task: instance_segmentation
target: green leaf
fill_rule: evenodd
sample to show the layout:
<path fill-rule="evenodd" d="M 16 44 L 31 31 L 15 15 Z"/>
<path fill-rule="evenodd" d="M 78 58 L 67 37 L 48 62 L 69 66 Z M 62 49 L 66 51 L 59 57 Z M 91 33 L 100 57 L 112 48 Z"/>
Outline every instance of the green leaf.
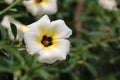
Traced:
<path fill-rule="evenodd" d="M 70 54 L 68 55 L 67 56 L 66 60 L 69 64 L 71 61 L 71 55 Z"/>
<path fill-rule="evenodd" d="M 14 36 L 15 40 L 16 39 L 17 33 L 17 29 L 15 24 L 11 23 L 10 22 L 12 32 Z"/>
<path fill-rule="evenodd" d="M 40 70 L 35 71 L 36 77 L 38 75 L 39 76 L 45 80 L 51 80 L 52 76 L 51 74 L 46 71 L 42 69 L 38 69 Z"/>
<path fill-rule="evenodd" d="M 74 80 L 81 80 L 80 77 L 73 73 L 71 73 L 71 75 L 73 79 Z"/>
<path fill-rule="evenodd" d="M 87 68 L 94 77 L 97 77 L 97 71 L 94 66 L 88 63 L 85 63 L 85 64 Z"/>
<path fill-rule="evenodd" d="M 2 39 L 6 39 L 7 37 L 7 33 L 6 35 L 7 31 L 5 28 L 1 27 L 1 31 L 0 29 L 1 33 L 1 35 Z"/>

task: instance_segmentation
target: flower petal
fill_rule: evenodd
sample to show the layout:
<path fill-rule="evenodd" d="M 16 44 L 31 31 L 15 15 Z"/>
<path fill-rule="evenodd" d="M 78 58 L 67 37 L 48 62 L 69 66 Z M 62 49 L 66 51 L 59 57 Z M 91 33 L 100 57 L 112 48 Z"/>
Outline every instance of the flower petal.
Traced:
<path fill-rule="evenodd" d="M 10 16 L 6 15 L 5 17 L 4 15 L 3 21 L 2 19 L 1 25 L 7 29 L 8 29 L 8 33 L 10 40 L 15 40 L 14 37 L 14 36 L 11 30 L 10 23 L 12 23 L 16 25 L 17 29 L 17 35 L 16 40 L 21 41 L 22 41 L 23 37 L 23 29 L 25 33 L 25 29 L 27 31 L 30 29 L 26 28 L 26 26 L 19 22 L 15 20 L 15 19 Z"/>
<path fill-rule="evenodd" d="M 55 0 L 48 0 L 46 4 L 42 5 L 43 10 L 43 14 L 53 14 L 57 12 L 57 1 Z M 39 9 L 39 11 L 40 11 L 40 10 Z"/>
<path fill-rule="evenodd" d="M 6 0 L 4 1 L 8 4 L 11 4 L 14 0 Z"/>
<path fill-rule="evenodd" d="M 23 3 L 23 4 L 30 13 L 32 13 L 32 15 L 37 15 L 39 11 L 38 12 L 38 7 L 35 5 L 34 0 L 25 0 L 27 1 L 24 0 Z"/>
<path fill-rule="evenodd" d="M 27 51 L 31 54 L 33 54 L 38 53 L 41 49 L 42 48 L 37 42 L 38 35 L 37 35 L 33 32 L 28 32 L 24 34 L 24 40 L 26 44 Z"/>
<path fill-rule="evenodd" d="M 41 30 L 43 30 L 43 28 L 48 27 L 50 24 L 50 20 L 48 16 L 46 15 L 42 17 L 42 18 L 35 22 L 27 26 L 30 28 L 32 29 L 30 30 L 32 30 L 38 34 L 40 34 Z"/>
<path fill-rule="evenodd" d="M 112 11 L 113 10 L 114 11 L 118 10 L 117 7 L 117 5 L 116 0 L 98 0 L 98 2 L 104 9 Z"/>
<path fill-rule="evenodd" d="M 57 60 L 65 60 L 66 58 L 67 53 L 68 54 L 70 46 L 70 42 L 68 40 L 64 39 L 59 39 L 54 41 L 57 43 L 59 43 L 59 45 L 55 47 L 50 49 L 51 50 L 41 49 L 42 50 L 38 53 L 40 54 L 39 59 L 39 61 L 45 63 L 49 63 L 49 64 L 53 63 Z M 54 44 L 54 43 L 53 42 L 53 44 Z"/>
<path fill-rule="evenodd" d="M 55 20 L 57 21 L 52 21 L 51 23 L 51 27 L 53 28 L 51 28 L 54 33 L 56 38 L 68 38 L 72 33 L 72 32 L 68 27 L 63 20 Z"/>
<path fill-rule="evenodd" d="M 1 24 L 2 26 L 8 29 L 10 29 L 10 17 L 6 15 L 7 16 L 4 16 L 2 21 Z"/>

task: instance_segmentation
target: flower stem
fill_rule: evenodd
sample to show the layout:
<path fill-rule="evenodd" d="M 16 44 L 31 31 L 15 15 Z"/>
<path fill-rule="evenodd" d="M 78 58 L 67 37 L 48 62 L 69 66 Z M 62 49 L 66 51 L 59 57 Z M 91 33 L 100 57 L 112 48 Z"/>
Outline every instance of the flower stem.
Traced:
<path fill-rule="evenodd" d="M 17 0 L 10 5 L 1 11 L 0 10 L 0 15 L 4 14 L 6 12 L 17 4 L 23 0 Z"/>

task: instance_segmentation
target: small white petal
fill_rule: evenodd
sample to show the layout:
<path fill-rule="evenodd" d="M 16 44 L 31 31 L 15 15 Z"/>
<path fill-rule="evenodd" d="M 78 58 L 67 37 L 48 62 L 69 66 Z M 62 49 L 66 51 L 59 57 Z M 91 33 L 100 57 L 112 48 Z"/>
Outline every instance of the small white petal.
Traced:
<path fill-rule="evenodd" d="M 37 35 L 33 32 L 26 32 L 24 35 L 24 40 L 26 44 L 27 51 L 31 54 L 33 54 L 38 53 L 41 49 L 42 48 L 37 42 L 38 35 Z"/>
<path fill-rule="evenodd" d="M 52 14 L 55 14 L 57 11 L 57 1 L 55 0 L 48 0 L 48 4 L 44 5 L 42 5 L 43 9 L 43 14 L 50 14 L 48 15 Z"/>
<path fill-rule="evenodd" d="M 10 28 L 10 17 L 8 16 L 4 16 L 2 21 L 1 24 L 2 26 L 8 29 Z"/>
<path fill-rule="evenodd" d="M 8 4 L 11 4 L 14 0 L 6 0 L 4 1 Z"/>
<path fill-rule="evenodd" d="M 56 35 L 57 38 L 68 38 L 72 33 L 72 32 L 68 27 L 63 20 L 55 20 L 57 21 L 52 21 L 51 24 L 52 29 L 51 27 L 52 31 L 53 30 L 55 35 Z"/>
<path fill-rule="evenodd" d="M 98 0 L 98 3 L 105 9 L 112 11 L 113 10 L 117 10 L 117 7 L 116 0 Z"/>
<path fill-rule="evenodd" d="M 1 25 L 7 29 L 8 29 L 8 35 L 10 39 L 11 40 L 15 40 L 14 37 L 14 36 L 11 29 L 10 24 L 11 23 L 15 24 L 17 28 L 17 33 L 16 40 L 21 41 L 22 41 L 23 37 L 23 32 L 27 31 L 28 31 L 28 27 L 27 29 L 26 26 L 17 21 L 10 16 L 6 16 L 8 15 L 4 16 L 2 21 L 1 24 Z M 25 31 L 23 31 L 23 30 L 24 30 Z"/>
<path fill-rule="evenodd" d="M 24 0 L 23 3 L 23 4 L 30 13 L 32 13 L 32 15 L 37 15 L 39 11 L 38 12 L 38 8 L 35 4 L 34 6 L 34 1 L 32 0 L 27 0 L 29 1 L 25 0 L 27 1 Z"/>
<path fill-rule="evenodd" d="M 12 33 L 11 29 L 8 29 L 8 35 L 10 40 L 14 40 L 14 37 Z"/>
<path fill-rule="evenodd" d="M 39 61 L 45 63 L 49 63 L 49 64 L 53 63 L 57 60 L 65 60 L 66 58 L 67 53 L 68 54 L 70 46 L 70 42 L 68 40 L 64 39 L 59 39 L 55 40 L 55 42 L 59 43 L 59 45 L 49 50 L 40 49 L 42 50 L 39 52 L 40 56 L 39 57 Z M 54 41 L 53 43 L 54 46 Z M 48 48 L 49 48 L 49 47 L 48 46 Z"/>

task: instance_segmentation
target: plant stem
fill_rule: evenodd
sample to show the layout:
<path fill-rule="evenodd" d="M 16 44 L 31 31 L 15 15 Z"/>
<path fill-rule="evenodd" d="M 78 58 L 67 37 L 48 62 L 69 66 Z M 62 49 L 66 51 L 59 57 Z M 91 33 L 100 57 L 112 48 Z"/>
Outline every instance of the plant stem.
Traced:
<path fill-rule="evenodd" d="M 83 6 L 85 2 L 85 0 L 78 0 L 78 2 L 75 7 L 74 20 L 74 24 L 76 32 L 75 34 L 77 38 L 80 38 L 81 36 L 80 29 L 82 29 L 84 24 L 81 22 L 79 20 L 81 13 L 84 12 L 84 7 Z"/>
<path fill-rule="evenodd" d="M 0 15 L 4 14 L 6 12 L 17 4 L 23 0 L 17 0 L 10 5 L 1 11 L 0 10 Z"/>

